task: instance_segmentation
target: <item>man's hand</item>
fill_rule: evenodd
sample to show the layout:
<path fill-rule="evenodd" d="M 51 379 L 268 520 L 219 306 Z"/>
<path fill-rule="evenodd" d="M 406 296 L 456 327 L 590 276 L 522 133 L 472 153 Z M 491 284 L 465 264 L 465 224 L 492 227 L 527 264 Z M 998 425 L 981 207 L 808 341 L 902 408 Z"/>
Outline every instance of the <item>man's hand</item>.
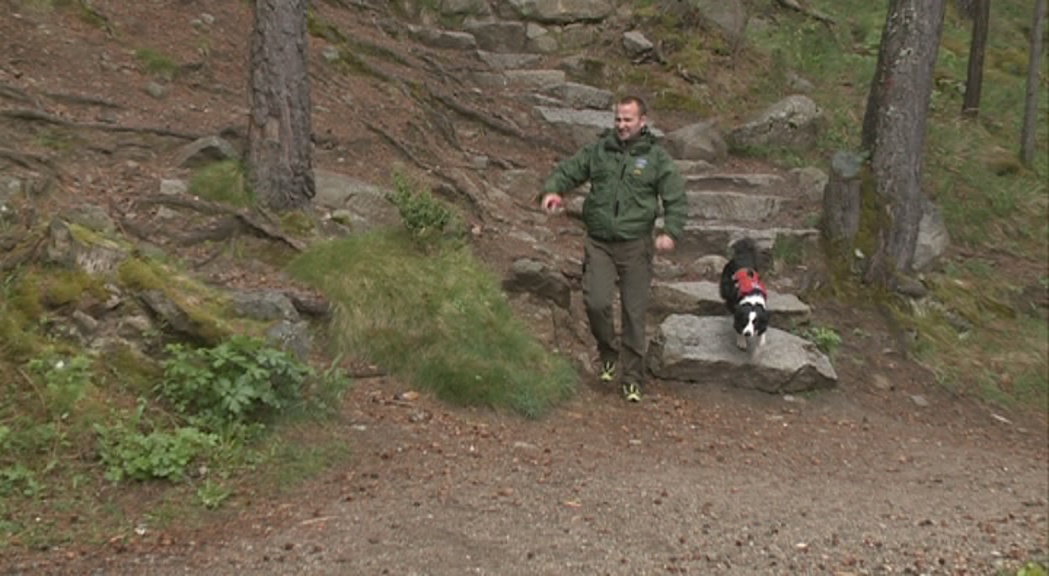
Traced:
<path fill-rule="evenodd" d="M 563 205 L 563 201 L 560 195 L 552 193 L 548 193 L 542 198 L 541 205 L 544 211 L 549 214 L 554 214 L 560 212 Z"/>
<path fill-rule="evenodd" d="M 655 239 L 655 247 L 658 252 L 666 252 L 673 251 L 675 247 L 675 242 L 673 238 L 666 234 L 660 234 Z"/>

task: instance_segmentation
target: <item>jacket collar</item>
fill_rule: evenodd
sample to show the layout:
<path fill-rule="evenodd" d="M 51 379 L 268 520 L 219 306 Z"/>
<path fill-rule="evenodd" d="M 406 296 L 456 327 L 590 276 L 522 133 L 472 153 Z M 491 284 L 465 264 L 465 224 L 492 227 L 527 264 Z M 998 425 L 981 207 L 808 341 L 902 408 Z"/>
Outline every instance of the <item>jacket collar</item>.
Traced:
<path fill-rule="evenodd" d="M 633 155 L 642 155 L 648 152 L 657 140 L 647 126 L 644 126 L 637 138 L 625 144 L 619 140 L 614 129 L 609 128 L 604 131 L 601 136 L 603 142 L 603 146 L 606 150 L 622 152 L 628 152 Z"/>

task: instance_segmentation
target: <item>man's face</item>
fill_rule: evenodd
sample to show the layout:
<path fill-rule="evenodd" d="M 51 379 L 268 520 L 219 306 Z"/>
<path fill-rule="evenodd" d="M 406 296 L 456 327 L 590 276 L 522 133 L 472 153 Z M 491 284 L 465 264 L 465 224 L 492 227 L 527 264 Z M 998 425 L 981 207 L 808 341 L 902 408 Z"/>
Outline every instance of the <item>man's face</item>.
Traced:
<path fill-rule="evenodd" d="M 638 136 L 645 124 L 645 116 L 641 115 L 637 104 L 633 102 L 623 104 L 616 105 L 615 121 L 615 127 L 618 139 L 624 142 L 631 140 Z"/>

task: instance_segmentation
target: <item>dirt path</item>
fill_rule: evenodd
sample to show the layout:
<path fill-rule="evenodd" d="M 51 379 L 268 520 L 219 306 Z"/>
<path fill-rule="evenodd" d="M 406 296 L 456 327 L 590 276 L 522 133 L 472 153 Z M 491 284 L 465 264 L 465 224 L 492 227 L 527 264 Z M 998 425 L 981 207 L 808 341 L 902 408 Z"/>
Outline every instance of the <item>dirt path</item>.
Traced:
<path fill-rule="evenodd" d="M 107 548 L 70 563 L 24 565 L 10 573 L 203 574 L 985 574 L 1046 553 L 1049 481 L 1045 431 L 1004 424 L 983 410 L 931 395 L 928 400 L 942 409 L 916 405 L 904 389 L 883 395 L 855 390 L 830 392 L 804 399 L 672 384 L 654 385 L 646 403 L 627 405 L 610 392 L 588 388 L 568 407 L 542 423 L 446 408 L 426 398 L 401 402 L 380 381 L 366 381 L 354 390 L 344 421 L 353 458 L 337 472 L 281 502 L 256 503 L 249 514 L 198 541 L 138 546 L 123 553 Z"/>

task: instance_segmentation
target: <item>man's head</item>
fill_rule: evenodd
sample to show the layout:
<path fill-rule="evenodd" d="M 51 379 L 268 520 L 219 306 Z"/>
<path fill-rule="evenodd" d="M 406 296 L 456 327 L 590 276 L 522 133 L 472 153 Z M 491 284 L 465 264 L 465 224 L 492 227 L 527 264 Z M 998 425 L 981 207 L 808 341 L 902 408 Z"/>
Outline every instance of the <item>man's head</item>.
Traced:
<path fill-rule="evenodd" d="M 621 99 L 615 107 L 615 127 L 617 136 L 620 141 L 625 142 L 635 139 L 639 135 L 646 124 L 647 107 L 641 98 L 634 96 L 628 96 Z"/>

